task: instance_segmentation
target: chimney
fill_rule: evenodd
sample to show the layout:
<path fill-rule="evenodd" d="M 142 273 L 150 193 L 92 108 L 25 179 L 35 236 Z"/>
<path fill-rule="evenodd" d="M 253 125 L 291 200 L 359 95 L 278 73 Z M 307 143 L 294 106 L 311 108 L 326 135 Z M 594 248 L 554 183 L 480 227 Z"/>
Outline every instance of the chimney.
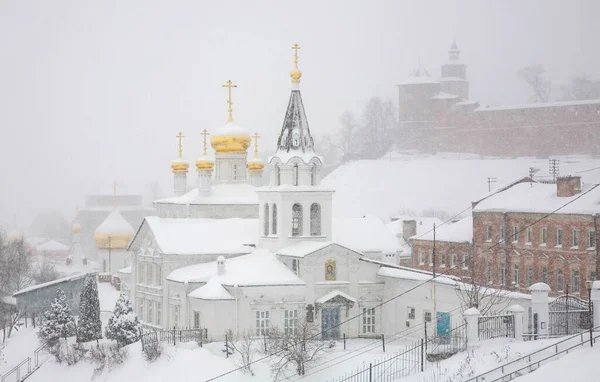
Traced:
<path fill-rule="evenodd" d="M 224 275 L 225 271 L 225 259 L 223 256 L 219 256 L 217 260 L 217 272 L 219 276 L 220 276 Z"/>
<path fill-rule="evenodd" d="M 557 197 L 570 197 L 575 195 L 581 192 L 581 176 L 564 176 L 562 177 L 557 177 Z"/>
<path fill-rule="evenodd" d="M 405 220 L 403 221 L 402 232 L 402 236 L 405 241 L 408 242 L 410 237 L 415 236 L 417 228 L 417 224 L 416 220 Z"/>

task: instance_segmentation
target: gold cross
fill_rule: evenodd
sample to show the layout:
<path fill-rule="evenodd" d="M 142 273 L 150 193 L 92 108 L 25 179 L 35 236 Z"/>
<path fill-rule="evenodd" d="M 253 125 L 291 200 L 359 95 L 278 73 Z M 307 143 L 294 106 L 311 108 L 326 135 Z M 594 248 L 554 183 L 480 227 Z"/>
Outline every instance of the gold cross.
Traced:
<path fill-rule="evenodd" d="M 116 209 L 116 192 L 116 181 L 114 181 L 113 184 L 113 209 Z"/>
<path fill-rule="evenodd" d="M 236 88 L 238 86 L 233 84 L 231 80 L 227 80 L 229 81 L 224 85 L 221 86 L 223 87 L 227 87 L 228 89 L 228 101 L 227 101 L 229 106 L 228 109 L 228 117 L 227 122 L 231 122 L 233 120 L 232 115 L 232 88 Z"/>
<path fill-rule="evenodd" d="M 178 137 L 178 158 L 182 158 L 182 138 L 184 138 L 186 137 L 182 135 L 182 131 L 181 133 L 180 131 L 176 137 L 177 139 Z"/>
<path fill-rule="evenodd" d="M 295 50 L 294 57 L 294 63 L 297 68 L 298 60 L 298 50 L 301 49 L 299 45 L 296 43 L 295 43 L 292 48 L 293 49 Z"/>
<path fill-rule="evenodd" d="M 260 137 L 257 132 L 253 135 L 253 137 L 255 141 L 254 158 L 257 158 L 258 152 L 258 138 L 260 138 Z"/>
<path fill-rule="evenodd" d="M 203 143 L 203 156 L 207 155 L 207 135 L 211 135 L 210 134 L 205 128 L 201 133 L 201 135 L 203 135 L 204 142 Z"/>

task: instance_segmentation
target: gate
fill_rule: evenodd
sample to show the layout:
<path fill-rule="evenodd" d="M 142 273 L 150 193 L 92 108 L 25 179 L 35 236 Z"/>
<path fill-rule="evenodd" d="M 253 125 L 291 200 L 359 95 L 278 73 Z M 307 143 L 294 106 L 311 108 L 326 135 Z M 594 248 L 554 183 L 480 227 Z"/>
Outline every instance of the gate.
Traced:
<path fill-rule="evenodd" d="M 479 340 L 484 340 L 502 337 L 515 338 L 514 315 L 510 314 L 501 315 L 481 316 L 478 319 L 478 326 Z"/>
<path fill-rule="evenodd" d="M 572 295 L 567 294 L 557 298 L 549 304 L 549 334 L 553 336 L 564 336 L 578 333 L 589 329 L 592 322 L 589 304 L 588 302 Z"/>

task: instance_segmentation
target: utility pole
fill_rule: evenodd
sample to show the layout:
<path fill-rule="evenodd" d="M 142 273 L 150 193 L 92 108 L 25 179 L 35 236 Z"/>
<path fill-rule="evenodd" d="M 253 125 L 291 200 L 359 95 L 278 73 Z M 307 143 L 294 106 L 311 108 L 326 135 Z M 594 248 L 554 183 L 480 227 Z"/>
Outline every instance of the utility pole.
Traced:
<path fill-rule="evenodd" d="M 549 159 L 549 171 L 553 178 L 554 183 L 559 174 L 559 170 L 560 160 L 558 159 Z"/>
<path fill-rule="evenodd" d="M 533 187 L 533 178 L 535 174 L 540 170 L 533 167 L 529 167 L 529 173 L 530 183 L 530 187 Z"/>
<path fill-rule="evenodd" d="M 487 179 L 488 187 L 488 192 L 491 192 L 491 185 L 492 183 L 496 183 L 497 179 L 492 177 L 488 177 Z"/>
<path fill-rule="evenodd" d="M 435 323 L 433 334 L 431 334 L 435 336 L 437 332 L 437 318 L 436 295 L 436 284 L 434 280 L 433 285 L 433 294 L 432 298 L 433 302 L 433 306 L 432 321 Z M 433 276 L 435 279 L 436 275 L 435 271 L 436 267 L 436 263 L 435 259 L 436 251 L 436 226 L 434 222 L 433 229 L 433 255 L 432 253 L 433 261 Z"/>
<path fill-rule="evenodd" d="M 111 276 L 112 278 L 111 258 L 111 238 L 109 235 L 108 240 L 108 272 Z"/>

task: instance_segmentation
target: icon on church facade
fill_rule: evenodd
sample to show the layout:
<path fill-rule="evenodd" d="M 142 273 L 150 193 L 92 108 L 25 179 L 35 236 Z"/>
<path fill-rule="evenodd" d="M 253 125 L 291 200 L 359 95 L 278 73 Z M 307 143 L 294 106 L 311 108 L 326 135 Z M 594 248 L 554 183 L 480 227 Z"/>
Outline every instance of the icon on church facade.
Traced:
<path fill-rule="evenodd" d="M 336 262 L 334 259 L 330 259 L 325 262 L 325 280 L 330 281 L 335 281 L 336 279 Z"/>

